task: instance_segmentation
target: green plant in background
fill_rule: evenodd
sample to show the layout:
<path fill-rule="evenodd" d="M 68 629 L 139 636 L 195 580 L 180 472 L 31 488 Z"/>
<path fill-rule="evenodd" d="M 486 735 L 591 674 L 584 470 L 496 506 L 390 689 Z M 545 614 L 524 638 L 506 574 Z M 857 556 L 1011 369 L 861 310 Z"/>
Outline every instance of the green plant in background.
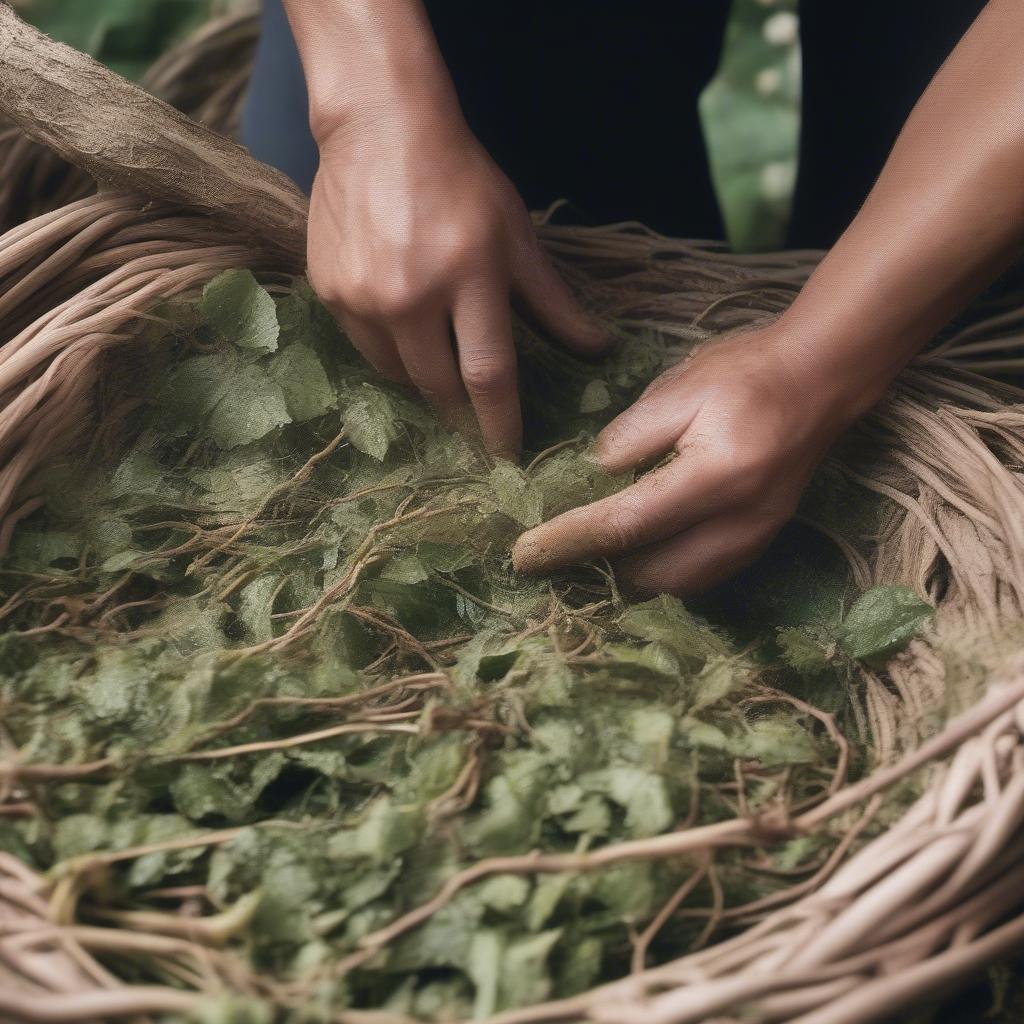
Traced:
<path fill-rule="evenodd" d="M 95 57 L 126 77 L 136 79 L 172 44 L 200 26 L 211 16 L 239 6 L 238 0 L 21 0 L 15 4 L 22 16 L 30 20 L 55 38 Z"/>
<path fill-rule="evenodd" d="M 719 71 L 701 98 L 700 111 L 710 159 L 712 176 L 724 217 L 728 241 L 737 252 L 782 248 L 796 175 L 799 126 L 800 62 L 796 0 L 734 0 Z"/>

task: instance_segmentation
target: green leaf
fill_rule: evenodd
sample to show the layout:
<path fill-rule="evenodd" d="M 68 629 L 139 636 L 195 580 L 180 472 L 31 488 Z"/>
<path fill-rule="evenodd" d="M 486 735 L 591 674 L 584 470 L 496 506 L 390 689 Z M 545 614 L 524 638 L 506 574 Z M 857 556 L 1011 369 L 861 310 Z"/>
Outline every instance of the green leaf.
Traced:
<path fill-rule="evenodd" d="M 268 1004 L 252 998 L 235 995 L 218 995 L 205 997 L 190 1011 L 189 1018 L 196 1024 L 271 1024 L 275 1018 L 275 1013 L 272 1007 Z"/>
<path fill-rule="evenodd" d="M 80 540 L 72 534 L 54 531 L 40 532 L 23 529 L 16 532 L 9 551 L 9 557 L 12 562 L 29 566 L 50 566 L 62 560 L 77 560 L 80 552 Z"/>
<path fill-rule="evenodd" d="M 571 887 L 576 876 L 571 873 L 544 874 L 537 879 L 526 909 L 526 922 L 531 931 L 537 932 L 550 920 L 556 909 Z"/>
<path fill-rule="evenodd" d="M 280 386 L 269 377 L 265 369 L 257 364 L 244 364 L 234 368 L 228 384 L 209 417 L 207 425 L 208 433 L 218 446 L 224 449 L 232 449 L 261 439 L 274 430 L 291 422 L 284 393 Z"/>
<path fill-rule="evenodd" d="M 665 781 L 661 776 L 632 767 L 619 766 L 583 774 L 579 779 L 579 785 L 588 791 L 605 795 L 626 811 L 625 826 L 631 836 L 638 838 L 656 835 L 668 829 L 674 820 L 674 814 Z"/>
<path fill-rule="evenodd" d="M 394 409 L 388 398 L 382 391 L 369 385 L 365 385 L 352 395 L 346 395 L 343 407 L 344 424 L 348 437 L 357 449 L 379 461 L 383 461 L 392 443 L 399 437 L 400 431 Z"/>
<path fill-rule="evenodd" d="M 389 797 L 382 797 L 372 804 L 365 821 L 355 830 L 337 832 L 330 842 L 328 851 L 332 857 L 343 860 L 355 857 L 366 857 L 381 863 L 388 863 L 416 842 L 421 834 L 421 814 L 419 806 L 399 806 Z"/>
<path fill-rule="evenodd" d="M 337 407 L 337 395 L 325 372 L 323 365 L 313 350 L 300 342 L 288 346 L 276 354 L 269 363 L 270 376 L 281 390 L 292 422 L 302 423 L 320 416 Z"/>
<path fill-rule="evenodd" d="M 429 580 L 429 574 L 424 567 L 418 556 L 411 552 L 404 552 L 391 559 L 381 571 L 381 578 L 400 583 L 411 585 Z"/>
<path fill-rule="evenodd" d="M 840 642 L 846 653 L 853 658 L 867 660 L 882 660 L 897 652 L 919 633 L 934 615 L 934 609 L 918 597 L 914 591 L 904 586 L 877 586 L 865 592 L 852 606 L 842 625 Z"/>
<path fill-rule="evenodd" d="M 653 878 L 653 867 L 650 861 L 639 861 L 618 864 L 593 876 L 591 894 L 593 898 L 604 904 L 613 914 L 637 919 L 649 915 L 656 894 Z"/>
<path fill-rule="evenodd" d="M 230 374 L 236 359 L 231 353 L 218 352 L 194 357 L 182 361 L 171 373 L 155 397 L 158 403 L 170 414 L 175 432 L 181 432 L 181 427 L 194 427 L 201 423 L 206 416 L 210 414 L 227 391 L 230 383 Z"/>
<path fill-rule="evenodd" d="M 451 574 L 474 564 L 475 560 L 471 549 L 465 546 L 425 541 L 417 545 L 416 552 L 419 563 L 426 569 L 446 574 Z"/>
<path fill-rule="evenodd" d="M 619 622 L 620 628 L 627 634 L 648 641 L 657 641 L 665 646 L 684 662 L 698 668 L 713 656 L 729 654 L 729 646 L 707 624 L 694 617 L 677 598 L 665 594 L 650 601 L 632 606 L 624 613 Z"/>
<path fill-rule="evenodd" d="M 274 300 L 257 282 L 250 270 L 242 269 L 224 271 L 204 287 L 201 309 L 204 318 L 224 339 L 241 348 L 261 352 L 273 352 L 277 350 L 280 331 Z"/>
<path fill-rule="evenodd" d="M 225 612 L 224 606 L 214 603 L 206 603 L 200 598 L 188 598 L 171 603 L 151 620 L 150 627 L 156 635 L 166 636 L 175 649 L 184 657 L 201 651 L 225 647 L 226 641 L 222 628 Z"/>
<path fill-rule="evenodd" d="M 436 967 L 467 967 L 479 929 L 484 907 L 472 890 L 460 894 L 436 913 L 420 928 L 412 932 L 393 949 L 389 957 L 389 968 L 405 971 Z"/>
<path fill-rule="evenodd" d="M 231 449 L 257 440 L 291 421 L 282 389 L 270 376 L 265 366 L 259 363 L 245 362 L 239 355 L 227 351 L 194 357 L 183 362 L 175 369 L 155 398 L 170 418 L 169 429 L 175 434 L 205 431 L 222 449 Z"/>
<path fill-rule="evenodd" d="M 507 1009 L 535 1004 L 543 1001 L 550 995 L 552 984 L 547 960 L 562 935 L 562 929 L 553 929 L 509 943 L 504 952 L 497 1009 Z"/>
<path fill-rule="evenodd" d="M 589 936 L 572 944 L 573 954 L 563 965 L 559 973 L 559 984 L 560 994 L 564 997 L 583 992 L 597 984 L 601 977 L 603 954 L 603 943 L 597 936 Z"/>
<path fill-rule="evenodd" d="M 475 997 L 473 1011 L 473 1015 L 476 1019 L 492 1016 L 499 1006 L 499 989 L 502 973 L 506 942 L 504 933 L 496 929 L 481 929 L 475 936 L 470 950 L 467 971 L 475 986 Z"/>
<path fill-rule="evenodd" d="M 692 704 L 692 711 L 697 712 L 720 702 L 749 682 L 751 675 L 750 667 L 733 657 L 715 656 L 707 661 L 693 681 Z"/>
<path fill-rule="evenodd" d="M 157 496 L 173 494 L 172 488 L 168 485 L 166 472 L 152 452 L 144 449 L 133 449 L 118 465 L 110 477 L 105 492 L 108 499 L 123 499 L 129 496 Z"/>
<path fill-rule="evenodd" d="M 246 640 L 251 643 L 259 643 L 272 639 L 274 632 L 271 617 L 274 599 L 281 587 L 283 580 L 279 575 L 268 573 L 257 577 L 244 586 L 238 596 L 238 618 L 244 628 Z"/>
<path fill-rule="evenodd" d="M 612 817 L 609 804 L 602 796 L 592 795 L 581 800 L 578 810 L 564 821 L 562 826 L 566 832 L 583 834 L 589 836 L 596 837 L 608 835 L 612 827 Z"/>
<path fill-rule="evenodd" d="M 548 773 L 546 760 L 533 751 L 522 749 L 504 758 L 504 773 L 493 778 L 487 785 L 487 808 L 466 829 L 466 840 L 482 854 L 523 850 L 530 848 L 536 841 L 541 822 L 537 812 L 545 799 Z"/>
<path fill-rule="evenodd" d="M 783 658 L 787 664 L 798 672 L 817 677 L 831 668 L 832 655 L 828 648 L 820 642 L 809 630 L 797 627 L 780 627 L 777 632 L 777 641 L 782 651 Z"/>
<path fill-rule="evenodd" d="M 500 912 L 507 912 L 523 907 L 530 893 L 530 884 L 525 878 L 515 875 L 495 875 L 485 881 L 481 886 L 478 894 L 481 901 L 484 905 Z"/>
<path fill-rule="evenodd" d="M 215 511 L 243 515 L 258 508 L 271 492 L 287 480 L 288 475 L 281 459 L 271 457 L 270 453 L 253 446 L 246 446 L 219 457 L 216 463 L 208 468 L 198 468 L 191 471 L 188 478 L 206 492 L 203 500 Z"/>
<path fill-rule="evenodd" d="M 671 745 L 675 735 L 676 716 L 656 707 L 640 707 L 633 710 L 627 715 L 625 721 L 630 738 L 645 755 L 645 762 L 660 768 L 668 762 Z"/>
<path fill-rule="evenodd" d="M 262 792 L 280 773 L 286 761 L 284 754 L 274 752 L 258 756 L 237 779 L 231 762 L 213 765 L 193 764 L 185 765 L 171 786 L 170 791 L 178 810 L 186 817 L 197 823 L 212 816 L 232 822 L 244 822 L 252 813 L 254 804 Z"/>
<path fill-rule="evenodd" d="M 515 466 L 510 462 L 502 460 L 496 463 L 489 476 L 489 484 L 497 500 L 499 511 L 526 529 L 538 525 L 543 521 L 544 497 L 540 489 Z"/>
<path fill-rule="evenodd" d="M 482 929 L 476 934 L 471 948 L 467 970 L 475 985 L 474 1017 L 484 1017 L 500 1010 L 529 1005 L 542 1001 L 550 994 L 552 985 L 547 963 L 549 955 L 562 934 L 561 929 L 554 929 L 531 936 L 510 940 L 506 932 L 500 929 Z"/>
<path fill-rule="evenodd" d="M 811 764 L 820 762 L 821 754 L 808 731 L 793 721 L 782 718 L 763 718 L 752 722 L 746 735 L 732 744 L 732 750 L 738 756 L 758 761 L 766 767 L 793 765 L 802 763 Z"/>
<path fill-rule="evenodd" d="M 530 478 L 543 494 L 543 518 L 547 519 L 581 505 L 593 502 L 615 493 L 633 480 L 631 475 L 613 477 L 603 469 L 592 450 L 580 444 L 561 451 L 546 459 L 531 473 Z"/>

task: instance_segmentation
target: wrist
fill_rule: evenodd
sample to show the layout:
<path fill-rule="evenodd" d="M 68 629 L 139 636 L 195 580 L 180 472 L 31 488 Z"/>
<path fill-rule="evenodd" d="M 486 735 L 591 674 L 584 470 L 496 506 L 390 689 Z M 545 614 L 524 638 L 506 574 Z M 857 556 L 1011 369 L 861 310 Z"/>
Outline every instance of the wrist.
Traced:
<path fill-rule="evenodd" d="M 880 401 L 904 364 L 894 364 L 885 345 L 862 336 L 843 337 L 826 325 L 806 321 L 797 310 L 796 316 L 787 312 L 759 332 L 766 354 L 772 353 L 765 366 L 774 364 L 776 379 L 785 381 L 785 393 L 803 412 L 804 417 L 821 438 L 834 439 L 846 431 Z"/>
<path fill-rule="evenodd" d="M 355 132 L 392 123 L 424 124 L 461 118 L 457 97 L 421 0 L 283 0 L 302 61 L 309 98 L 309 125 L 318 144 L 343 132 Z"/>
<path fill-rule="evenodd" d="M 806 319 L 795 306 L 791 315 L 788 311 L 767 329 L 785 366 L 794 399 L 807 408 L 823 433 L 837 437 L 872 409 L 884 396 L 898 374 L 916 352 L 916 347 L 902 345 L 867 331 L 843 331 L 836 325 L 814 319 Z"/>
<path fill-rule="evenodd" d="M 409 137 L 414 137 L 422 133 L 443 134 L 465 131 L 465 123 L 452 89 L 441 84 L 434 86 L 421 83 L 413 90 L 400 83 L 385 83 L 377 80 L 371 88 L 362 88 L 349 82 L 335 84 L 322 82 L 310 88 L 310 129 L 320 149 L 341 139 L 400 132 Z"/>

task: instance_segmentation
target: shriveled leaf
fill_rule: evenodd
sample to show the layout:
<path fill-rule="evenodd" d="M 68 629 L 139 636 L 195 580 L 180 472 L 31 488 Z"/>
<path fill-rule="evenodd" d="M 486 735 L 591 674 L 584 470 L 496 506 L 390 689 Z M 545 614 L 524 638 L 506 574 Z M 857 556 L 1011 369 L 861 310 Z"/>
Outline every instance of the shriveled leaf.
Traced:
<path fill-rule="evenodd" d="M 540 489 L 516 467 L 507 461 L 499 461 L 492 470 L 489 477 L 489 483 L 497 500 L 499 510 L 520 525 L 529 528 L 540 524 L 543 520 L 544 498 Z"/>
<path fill-rule="evenodd" d="M 816 638 L 810 631 L 796 627 L 783 627 L 778 630 L 777 639 L 786 663 L 796 671 L 816 676 L 828 671 L 833 656 L 828 647 Z"/>
<path fill-rule="evenodd" d="M 608 407 L 611 403 L 611 397 L 604 381 L 600 380 L 593 380 L 586 385 L 580 400 L 580 411 L 584 413 L 591 413 L 600 411 Z"/>
<path fill-rule="evenodd" d="M 353 445 L 361 451 L 381 462 L 386 456 L 392 442 L 398 438 L 400 431 L 393 407 L 384 393 L 368 384 L 343 398 L 342 410 L 346 432 Z"/>
<path fill-rule="evenodd" d="M 204 318 L 224 339 L 241 348 L 261 352 L 272 352 L 277 349 L 280 330 L 274 301 L 268 292 L 259 285 L 250 270 L 242 269 L 224 271 L 204 287 L 201 309 Z"/>

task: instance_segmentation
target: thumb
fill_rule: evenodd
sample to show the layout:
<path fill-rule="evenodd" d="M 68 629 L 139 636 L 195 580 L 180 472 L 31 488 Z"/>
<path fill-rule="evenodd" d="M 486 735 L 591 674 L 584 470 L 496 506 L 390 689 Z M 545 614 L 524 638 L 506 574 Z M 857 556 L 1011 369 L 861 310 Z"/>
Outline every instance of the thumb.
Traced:
<path fill-rule="evenodd" d="M 702 398 L 700 394 L 676 387 L 648 391 L 604 428 L 598 436 L 596 446 L 600 463 L 608 473 L 619 474 L 654 461 L 665 455 L 674 447 L 678 447 L 694 422 L 700 408 Z"/>
<path fill-rule="evenodd" d="M 516 294 L 538 325 L 579 355 L 592 356 L 600 354 L 611 345 L 611 338 L 607 330 L 585 311 L 535 238 L 525 247 L 513 266 L 513 283 Z"/>

